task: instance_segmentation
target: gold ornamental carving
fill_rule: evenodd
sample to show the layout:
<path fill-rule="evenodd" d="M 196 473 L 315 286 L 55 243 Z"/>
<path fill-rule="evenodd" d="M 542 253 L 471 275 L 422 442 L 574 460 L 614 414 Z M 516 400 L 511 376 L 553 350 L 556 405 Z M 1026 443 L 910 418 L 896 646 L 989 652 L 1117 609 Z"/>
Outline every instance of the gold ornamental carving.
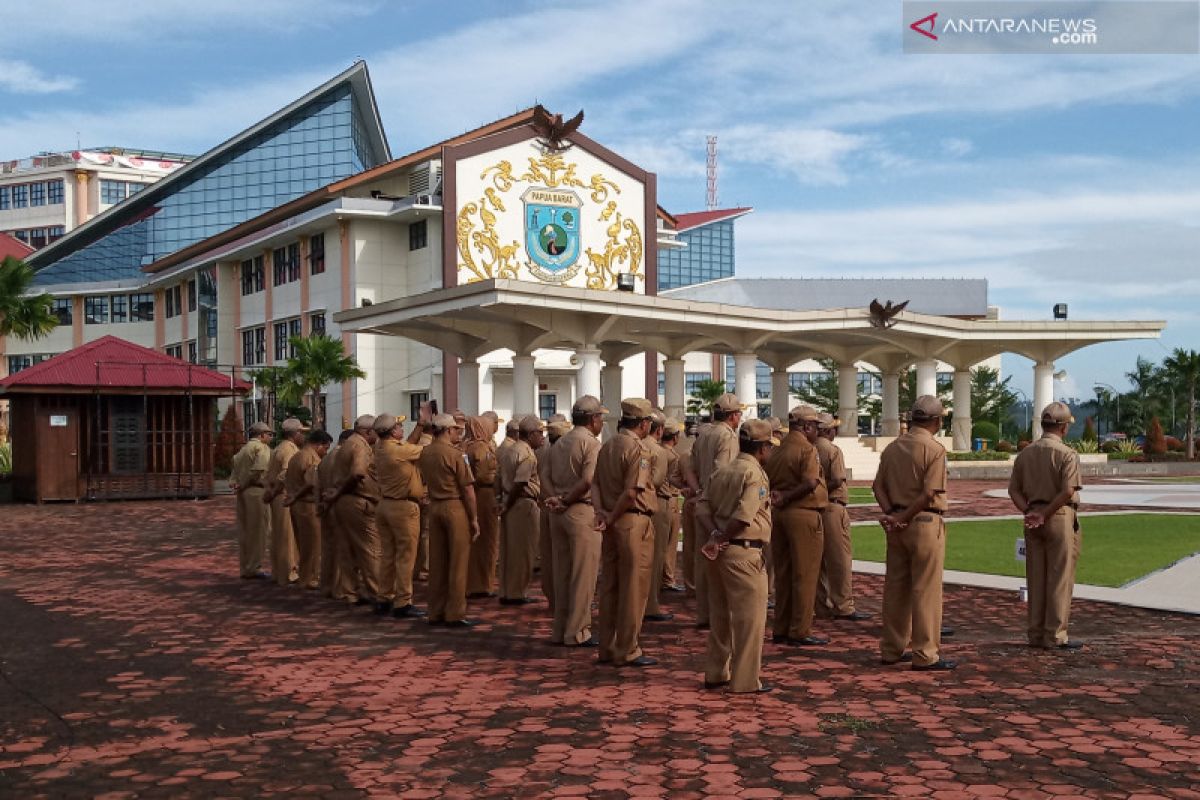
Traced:
<path fill-rule="evenodd" d="M 598 253 L 589 248 L 584 249 L 590 263 L 585 272 L 587 289 L 609 289 L 615 286 L 618 272 L 628 272 L 639 277 L 644 246 L 639 226 L 631 220 L 624 218 L 617 209 L 615 202 L 610 201 L 600 214 L 599 221 L 604 222 L 612 220 L 606 229 L 607 239 L 603 250 Z M 621 236 L 623 231 L 626 235 L 622 242 Z"/>

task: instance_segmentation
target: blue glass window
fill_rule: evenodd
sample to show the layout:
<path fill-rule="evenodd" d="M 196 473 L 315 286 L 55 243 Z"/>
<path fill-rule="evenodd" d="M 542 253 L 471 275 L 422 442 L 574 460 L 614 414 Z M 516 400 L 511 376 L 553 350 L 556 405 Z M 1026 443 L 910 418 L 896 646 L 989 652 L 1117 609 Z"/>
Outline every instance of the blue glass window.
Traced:
<path fill-rule="evenodd" d="M 0 186 L 0 210 L 8 210 L 10 207 L 11 199 L 10 187 L 6 186 Z"/>
<path fill-rule="evenodd" d="M 688 246 L 684 248 L 660 249 L 658 255 L 659 289 L 664 290 L 733 276 L 735 267 L 734 258 L 734 235 L 733 220 L 724 220 L 679 233 L 677 239 Z"/>
<path fill-rule="evenodd" d="M 46 186 L 44 182 L 37 182 L 30 184 L 30 205 L 36 207 L 46 205 Z"/>
<path fill-rule="evenodd" d="M 64 201 L 64 183 L 61 179 L 46 181 L 47 199 L 48 204 L 62 204 Z"/>
<path fill-rule="evenodd" d="M 12 185 L 12 208 L 25 208 L 28 204 L 28 184 Z"/>
<path fill-rule="evenodd" d="M 100 198 L 102 203 L 109 204 L 115 204 L 120 202 L 126 198 L 126 183 L 121 181 L 101 179 L 100 183 Z"/>

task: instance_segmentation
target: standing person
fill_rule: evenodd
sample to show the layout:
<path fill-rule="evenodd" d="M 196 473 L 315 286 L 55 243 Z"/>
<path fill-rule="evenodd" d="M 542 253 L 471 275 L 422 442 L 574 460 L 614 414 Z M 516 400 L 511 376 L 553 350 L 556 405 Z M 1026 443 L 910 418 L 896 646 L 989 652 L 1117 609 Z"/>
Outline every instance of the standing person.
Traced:
<path fill-rule="evenodd" d="M 570 430 L 570 424 L 562 414 L 554 414 L 547 423 L 545 430 L 545 443 L 534 451 L 537 459 L 541 497 L 539 504 L 539 534 L 538 571 L 540 575 L 540 583 L 548 604 L 548 612 L 552 618 L 556 609 L 555 574 L 554 569 L 553 542 L 551 532 L 551 511 L 546 503 L 557 495 L 550 470 L 550 454 L 554 445 Z"/>
<path fill-rule="evenodd" d="M 329 449 L 332 439 L 325 431 L 317 429 L 308 433 L 303 447 L 289 462 L 283 481 L 285 496 L 283 504 L 290 509 L 292 526 L 296 539 L 299 583 L 302 588 L 312 590 L 319 589 L 321 554 L 321 529 L 315 503 L 319 497 L 317 469 Z"/>
<path fill-rule="evenodd" d="M 842 452 L 835 442 L 840 422 L 828 413 L 823 411 L 818 418 L 819 437 L 814 441 L 829 497 L 829 502 L 822 516 L 824 532 L 824 548 L 816 599 L 816 610 L 819 617 L 853 621 L 869 619 L 871 614 L 855 610 L 852 579 L 852 548 L 850 518 L 847 508 L 849 498 L 847 473 Z"/>
<path fill-rule="evenodd" d="M 647 599 L 644 621 L 670 621 L 674 615 L 662 610 L 659 600 L 667 548 L 670 540 L 671 504 L 675 494 L 668 481 L 672 463 L 672 454 L 662 444 L 667 417 L 660 411 L 656 410 L 652 413 L 650 433 L 644 440 L 652 456 L 651 480 L 655 490 L 657 505 L 652 521 L 654 533 L 654 543 L 650 585 Z"/>
<path fill-rule="evenodd" d="M 426 421 L 423 416 L 406 440 L 403 431 L 404 416 L 382 414 L 375 418 L 374 430 L 378 438 L 374 451 L 375 465 L 381 493 L 376 515 L 381 544 L 380 577 L 383 601 L 395 618 L 422 618 L 426 613 L 413 605 L 413 570 L 420 533 L 421 503 L 425 496 L 425 488 L 417 469 L 417 461 L 423 449 L 419 444 Z"/>
<path fill-rule="evenodd" d="M 554 615 L 551 637 L 551 644 L 592 647 L 599 642 L 592 634 L 591 606 L 595 595 L 600 560 L 602 533 L 594 527 L 595 516 L 592 507 L 592 491 L 597 457 L 601 447 L 599 440 L 608 411 L 595 396 L 584 395 L 577 400 L 572 409 L 572 428 L 553 447 L 549 455 L 549 473 L 552 495 L 547 502 L 551 526 L 554 585 Z"/>
<path fill-rule="evenodd" d="M 698 565 L 697 550 L 704 542 L 697 544 L 695 513 L 699 501 L 700 489 L 699 481 L 694 466 L 694 445 L 701 428 L 708 427 L 692 424 L 687 427 L 688 432 L 677 447 L 681 480 L 680 489 L 685 500 L 682 511 L 682 554 L 684 589 L 687 597 L 696 597 L 696 570 Z"/>
<path fill-rule="evenodd" d="M 652 407 L 646 398 L 622 400 L 618 434 L 603 444 L 598 454 L 592 493 L 596 527 L 602 531 L 600 600 L 598 627 L 598 662 L 626 666 L 644 667 L 656 664 L 656 660 L 643 655 L 638 641 L 651 580 L 654 538 L 651 520 L 657 505 L 651 478 L 651 455 L 644 440 L 649 435 Z"/>
<path fill-rule="evenodd" d="M 475 480 L 476 515 L 480 528 L 480 537 L 471 542 L 467 584 L 467 599 L 478 599 L 496 596 L 497 562 L 499 550 L 498 521 L 496 513 L 497 446 L 494 440 L 496 422 L 487 416 L 481 415 L 467 418 L 465 452 Z"/>
<path fill-rule="evenodd" d="M 540 486 L 535 449 L 544 443 L 542 421 L 534 415 L 527 415 L 518 422 L 518 440 L 504 451 L 500 459 L 499 474 L 502 494 L 501 511 L 500 603 L 504 605 L 521 605 L 533 602 L 525 593 L 532 578 L 534 549 L 531 545 L 539 533 L 539 510 Z"/>
<path fill-rule="evenodd" d="M 683 491 L 688 486 L 683 473 L 682 458 L 678 451 L 680 439 L 683 433 L 683 424 L 671 417 L 667 417 L 660 443 L 667 452 L 668 462 L 668 483 L 669 495 L 666 499 L 670 514 L 668 540 L 664 551 L 661 590 L 674 593 L 682 593 L 686 590 L 676 582 L 676 572 L 678 564 L 678 553 L 682 520 L 682 509 Z"/>
<path fill-rule="evenodd" d="M 361 576 L 362 599 L 373 604 L 375 613 L 386 614 L 391 610 L 384 598 L 385 591 L 381 579 L 381 544 L 376 521 L 376 508 L 381 496 L 375 465 L 373 446 L 378 439 L 374 430 L 375 416 L 364 415 L 355 420 L 353 434 L 340 446 L 334 471 L 341 484 L 335 487 L 330 499 L 334 504 L 339 524 L 348 541 L 352 559 Z"/>
<path fill-rule="evenodd" d="M 1008 491 L 1013 503 L 1024 516 L 1028 594 L 1027 633 L 1029 647 L 1078 650 L 1081 645 L 1068 638 L 1068 623 L 1077 561 L 1079 556 L 1078 491 L 1082 486 L 1078 454 L 1061 440 L 1074 419 L 1067 404 L 1052 401 L 1041 413 L 1042 437 L 1019 453 L 1014 464 Z"/>
<path fill-rule="evenodd" d="M 810 405 L 798 405 L 788 414 L 789 434 L 772 455 L 766 466 L 771 485 L 772 517 L 772 554 L 776 576 L 776 600 L 772 642 L 800 646 L 815 646 L 827 644 L 829 640 L 812 634 L 818 580 L 823 552 L 822 513 L 828 504 L 828 496 L 814 443 L 818 437 L 818 411 Z"/>
<path fill-rule="evenodd" d="M 700 511 L 701 522 L 711 531 L 702 553 L 709 560 L 711 620 L 707 643 L 704 686 L 710 690 L 726 686 L 734 693 L 769 692 L 772 687 L 760 680 L 762 646 L 767 610 L 767 577 L 762 552 L 771 534 L 771 515 L 768 478 L 763 468 L 777 443 L 768 421 L 746 420 L 739 432 L 739 457 L 732 462 L 719 468 L 710 480 L 707 506 Z"/>
<path fill-rule="evenodd" d="M 271 560 L 273 577 L 278 585 L 286 586 L 297 581 L 299 577 L 296 542 L 289 509 L 283 504 L 284 486 L 284 475 L 289 463 L 304 442 L 308 428 L 298 418 L 287 418 L 281 424 L 282 438 L 274 449 L 266 477 L 266 490 L 263 495 L 263 502 L 271 506 Z"/>
<path fill-rule="evenodd" d="M 266 559 L 266 544 L 270 529 L 270 511 L 262 500 L 265 488 L 264 479 L 270 464 L 271 450 L 268 443 L 272 433 L 270 427 L 260 421 L 251 425 L 247 442 L 233 458 L 230 484 L 235 493 L 239 547 L 240 576 L 244 579 L 258 579 L 268 577 L 262 570 L 262 564 Z"/>
<path fill-rule="evenodd" d="M 471 627 L 474 623 L 466 618 L 466 584 L 471 541 L 479 538 L 480 530 L 476 514 L 477 503 L 474 487 L 474 477 L 458 445 L 463 433 L 451 415 L 440 414 L 433 417 L 430 428 L 432 440 L 423 450 L 418 460 L 418 466 L 429 496 L 429 539 L 430 561 L 428 615 L 430 625 L 463 628 Z"/>
<path fill-rule="evenodd" d="M 914 670 L 951 670 L 958 665 L 941 657 L 940 644 L 945 533 L 943 515 L 947 507 L 946 486 L 946 455 L 944 447 L 933 438 L 941 426 L 944 409 L 937 397 L 926 395 L 917 398 L 911 410 L 909 430 L 886 447 L 872 488 L 882 511 L 880 522 L 886 533 L 887 547 L 882 619 L 881 662 L 888 665 L 911 660 Z M 904 648 L 911 642 L 911 655 Z"/>
<path fill-rule="evenodd" d="M 347 429 L 340 433 L 337 444 L 323 457 L 317 469 L 318 491 L 317 509 L 320 520 L 320 529 L 322 538 L 320 583 L 324 597 L 350 602 L 354 599 L 353 568 L 345 535 L 340 526 L 332 504 L 325 499 L 333 493 L 339 483 L 335 478 L 337 452 L 343 443 L 353 434 L 353 430 Z"/>
<path fill-rule="evenodd" d="M 727 393 L 716 399 L 713 408 L 713 422 L 700 436 L 693 447 L 693 465 L 701 491 L 698 501 L 698 507 L 706 503 L 705 495 L 708 483 L 716 469 L 733 461 L 739 453 L 736 432 L 742 421 L 743 408 L 735 394 Z M 707 593 L 707 560 L 702 554 L 699 547 L 695 547 L 695 573 L 697 610 L 696 615 L 698 629 L 707 629 L 709 625 L 709 607 Z M 707 533 L 697 530 L 695 534 L 696 543 L 703 543 L 707 538 Z"/>

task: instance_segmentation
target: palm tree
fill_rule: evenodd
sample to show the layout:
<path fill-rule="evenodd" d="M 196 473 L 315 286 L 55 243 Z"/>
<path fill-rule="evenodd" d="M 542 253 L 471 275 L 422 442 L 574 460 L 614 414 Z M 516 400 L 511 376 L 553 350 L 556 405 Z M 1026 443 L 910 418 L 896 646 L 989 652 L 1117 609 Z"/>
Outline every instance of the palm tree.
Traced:
<path fill-rule="evenodd" d="M 1176 348 L 1171 355 L 1163 360 L 1163 369 L 1168 384 L 1175 387 L 1186 399 L 1186 422 L 1185 435 L 1187 459 L 1192 460 L 1195 456 L 1195 407 L 1197 390 L 1200 385 L 1200 352 Z"/>
<path fill-rule="evenodd" d="M 1129 415 L 1136 424 L 1137 430 L 1144 432 L 1148 430 L 1150 418 L 1162 413 L 1166 406 L 1164 402 L 1162 372 L 1154 363 L 1138 355 L 1134 370 L 1125 374 L 1134 389 L 1121 398 L 1126 401 L 1124 407 L 1129 409 Z"/>
<path fill-rule="evenodd" d="M 711 415 L 712 409 L 717 399 L 726 393 L 726 385 L 724 381 L 704 380 L 696 383 L 687 402 L 687 414 L 695 416 L 707 411 Z"/>
<path fill-rule="evenodd" d="M 342 342 L 323 335 L 306 337 L 292 337 L 290 342 L 294 355 L 288 359 L 286 370 L 289 378 L 301 391 L 309 394 L 314 427 L 323 426 L 324 420 L 320 418 L 319 398 L 322 387 L 330 383 L 341 384 L 356 378 L 364 378 L 368 376 L 359 366 L 354 356 L 345 354 Z"/>
<path fill-rule="evenodd" d="M 51 311 L 53 299 L 48 293 L 28 294 L 34 275 L 33 270 L 22 261 L 7 255 L 0 264 L 0 336 L 12 335 L 23 340 L 33 340 L 47 335 L 57 324 L 57 318 Z"/>
<path fill-rule="evenodd" d="M 282 420 L 284 410 L 299 404 L 303 390 L 289 373 L 286 366 L 266 366 L 253 371 L 252 380 L 256 387 L 263 390 L 266 398 L 265 421 L 277 426 Z"/>

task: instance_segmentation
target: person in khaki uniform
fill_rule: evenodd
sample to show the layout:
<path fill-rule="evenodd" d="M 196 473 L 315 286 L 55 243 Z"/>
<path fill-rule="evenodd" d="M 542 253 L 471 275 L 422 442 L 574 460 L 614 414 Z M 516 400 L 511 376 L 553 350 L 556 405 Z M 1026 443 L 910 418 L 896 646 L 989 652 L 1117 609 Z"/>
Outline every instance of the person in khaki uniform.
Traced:
<path fill-rule="evenodd" d="M 879 518 L 887 539 L 886 570 L 883 597 L 881 648 L 881 663 L 890 664 L 911 660 L 914 670 L 953 670 L 957 663 L 941 658 L 942 578 L 945 548 L 944 513 L 946 509 L 946 451 L 934 437 L 941 427 L 944 410 L 936 396 L 924 395 L 916 399 L 911 411 L 909 431 L 885 447 L 872 489 L 884 514 Z M 904 651 L 911 642 L 911 654 Z"/>
<path fill-rule="evenodd" d="M 465 456 L 458 447 L 463 431 L 449 414 L 440 414 L 432 418 L 430 429 L 432 440 L 423 450 L 418 460 L 418 466 L 429 496 L 429 541 L 430 561 L 428 611 L 430 625 L 463 628 L 471 627 L 473 623 L 466 618 L 466 584 L 471 542 L 480 536 L 473 476 Z"/>
<path fill-rule="evenodd" d="M 522 605 L 533 601 L 525 595 L 533 573 L 533 556 L 540 526 L 539 513 L 540 485 L 537 460 L 534 450 L 543 444 L 544 438 L 542 421 L 534 415 L 527 415 L 518 421 L 518 440 L 502 453 L 499 460 L 499 477 L 502 495 L 501 508 L 500 603 L 504 605 Z"/>
<path fill-rule="evenodd" d="M 466 425 L 467 440 L 464 447 L 475 480 L 476 514 L 480 527 L 480 537 L 471 543 L 467 585 L 468 599 L 476 599 L 494 597 L 497 577 L 497 563 L 499 548 L 498 519 L 496 513 L 496 481 L 498 469 L 497 448 L 494 439 L 495 423 L 490 417 L 481 415 L 468 417 Z"/>
<path fill-rule="evenodd" d="M 818 416 L 819 436 L 814 442 L 830 500 L 822 516 L 824 532 L 824 548 L 816 599 L 816 612 L 818 617 L 852 621 L 868 620 L 871 615 L 855 609 L 852 582 L 852 549 L 850 520 L 847 506 L 849 497 L 847 472 L 842 451 L 834 442 L 840 423 L 830 413 L 823 412 Z"/>
<path fill-rule="evenodd" d="M 545 430 L 545 440 L 542 446 L 534 450 L 537 460 L 541 498 L 539 502 L 539 525 L 537 570 L 544 596 L 547 600 L 549 614 L 553 617 L 556 606 L 553 542 L 551 534 L 551 512 L 545 503 L 556 495 L 550 472 L 550 453 L 553 445 L 570 430 L 570 424 L 562 414 L 554 414 L 547 423 Z"/>
<path fill-rule="evenodd" d="M 734 693 L 768 692 L 773 687 L 760 681 L 762 646 L 767 610 L 767 577 L 762 552 L 771 534 L 771 514 L 768 478 L 763 468 L 778 442 L 772 435 L 771 425 L 764 420 L 747 420 L 739 432 L 739 457 L 732 462 L 719 468 L 710 480 L 707 505 L 699 514 L 702 524 L 711 532 L 702 550 L 709 563 L 710 629 L 707 642 L 704 687 L 711 690 L 726 686 Z"/>
<path fill-rule="evenodd" d="M 1061 440 L 1074 419 L 1067 404 L 1053 401 L 1041 413 L 1042 437 L 1019 453 L 1014 464 L 1008 490 L 1013 503 L 1024 516 L 1028 594 L 1027 633 L 1029 647 L 1077 650 L 1081 646 L 1068 638 L 1068 623 L 1077 561 L 1079 556 L 1078 491 L 1082 486 L 1078 454 Z"/>
<path fill-rule="evenodd" d="M 302 588 L 314 590 L 319 588 L 321 556 L 321 530 L 316 505 L 319 494 L 317 479 L 317 468 L 329 449 L 332 439 L 327 433 L 321 430 L 314 430 L 307 434 L 305 444 L 289 462 L 283 481 L 284 495 L 283 505 L 290 510 L 292 525 L 296 540 L 299 582 Z"/>
<path fill-rule="evenodd" d="M 693 465 L 701 491 L 698 500 L 698 509 L 706 503 L 705 495 L 709 480 L 718 468 L 733 461 L 739 453 L 736 430 L 741 425 L 743 409 L 736 395 L 727 392 L 715 401 L 713 409 L 713 423 L 699 437 L 693 447 Z M 707 594 L 707 560 L 700 552 L 700 547 L 695 547 L 695 560 L 694 572 L 697 610 L 696 615 L 698 629 L 707 629 L 709 622 L 709 608 Z M 707 532 L 697 530 L 694 535 L 696 543 L 703 543 L 707 538 Z"/>
<path fill-rule="evenodd" d="M 289 463 L 304 442 L 308 428 L 297 418 L 287 418 L 282 423 L 282 439 L 273 451 L 266 478 L 266 490 L 263 495 L 263 502 L 271 506 L 271 554 L 272 574 L 278 586 L 286 586 L 298 580 L 297 547 L 289 509 L 283 504 L 284 494 L 284 475 Z"/>
<path fill-rule="evenodd" d="M 268 577 L 262 570 L 262 564 L 266 559 L 266 544 L 270 529 L 270 510 L 262 501 L 264 490 L 264 479 L 270 464 L 271 450 L 268 444 L 272 434 L 270 427 L 264 423 L 256 422 L 251 426 L 248 441 L 233 458 L 230 485 L 235 492 L 239 551 L 240 574 L 243 579 L 256 579 Z"/>
<path fill-rule="evenodd" d="M 413 605 L 413 571 L 420 532 L 420 504 L 426 495 L 416 464 L 423 448 L 417 443 L 422 437 L 423 424 L 416 425 L 406 441 L 403 431 L 404 416 L 383 414 L 376 417 L 373 428 L 378 438 L 374 450 L 375 468 L 381 490 L 381 499 L 375 511 L 381 544 L 380 579 L 383 594 L 382 599 L 395 618 L 418 618 L 426 613 Z"/>
<path fill-rule="evenodd" d="M 684 593 L 685 589 L 676 582 L 676 575 L 680 534 L 682 523 L 683 491 L 688 485 L 683 473 L 682 458 L 678 450 L 684 427 L 682 423 L 671 417 L 667 417 L 660 443 L 668 453 L 668 473 L 667 477 L 670 496 L 667 504 L 670 512 L 668 541 L 664 550 L 661 590 L 674 593 Z"/>
<path fill-rule="evenodd" d="M 682 558 L 684 589 L 686 596 L 694 598 L 697 594 L 696 587 L 697 552 L 695 512 L 699 501 L 700 489 L 699 481 L 694 466 L 694 445 L 700 429 L 706 425 L 690 427 L 689 432 L 677 446 L 681 483 L 679 487 L 684 498 L 682 513 Z"/>
<path fill-rule="evenodd" d="M 651 479 L 656 493 L 657 507 L 652 522 L 655 538 L 651 571 L 651 580 L 644 617 L 644 621 L 670 621 L 674 616 L 662 610 L 659 600 L 667 548 L 671 542 L 672 503 L 676 492 L 668 481 L 674 454 L 662 445 L 666 422 L 666 416 L 656 409 L 652 414 L 650 434 L 644 439 L 652 458 Z"/>
<path fill-rule="evenodd" d="M 792 408 L 788 416 L 789 434 L 772 455 L 766 466 L 766 472 L 770 479 L 773 511 L 772 522 L 772 555 L 776 577 L 776 599 L 772 640 L 776 643 L 801 646 L 827 645 L 828 639 L 812 634 L 817 587 L 823 551 L 822 513 L 828 503 L 828 496 L 814 443 L 818 430 L 818 411 L 808 404 Z"/>
<path fill-rule="evenodd" d="M 320 583 L 324 597 L 351 602 L 354 598 L 353 569 L 345 536 L 339 524 L 332 504 L 324 499 L 332 494 L 339 482 L 335 477 L 337 451 L 353 433 L 353 429 L 342 430 L 336 445 L 322 458 L 317 470 L 318 491 L 317 509 L 322 537 Z"/>
<path fill-rule="evenodd" d="M 335 466 L 335 476 L 341 480 L 329 499 L 334 504 L 339 524 L 348 541 L 354 565 L 360 573 L 362 598 L 367 603 L 373 603 L 375 613 L 383 615 L 391 612 L 385 598 L 385 588 L 381 580 L 381 544 L 376 518 L 376 508 L 381 496 L 375 465 L 373 446 L 378 439 L 374 430 L 375 416 L 364 415 L 355 420 L 354 433 L 339 449 Z"/>
<path fill-rule="evenodd" d="M 643 654 L 638 641 L 648 593 L 650 589 L 654 542 L 652 518 L 658 504 L 651 477 L 651 454 L 644 440 L 650 433 L 652 406 L 644 397 L 622 400 L 617 434 L 603 444 L 598 454 L 592 493 L 597 528 L 602 530 L 600 595 L 598 629 L 598 661 L 619 666 L 649 667 L 657 662 Z"/>

